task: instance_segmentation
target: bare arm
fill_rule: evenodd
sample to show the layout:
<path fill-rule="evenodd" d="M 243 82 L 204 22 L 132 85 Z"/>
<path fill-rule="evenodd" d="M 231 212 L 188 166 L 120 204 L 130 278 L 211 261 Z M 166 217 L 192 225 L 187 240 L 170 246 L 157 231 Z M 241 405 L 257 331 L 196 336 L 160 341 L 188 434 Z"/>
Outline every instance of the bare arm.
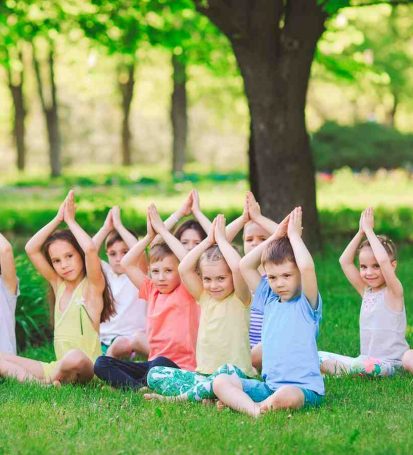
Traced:
<path fill-rule="evenodd" d="M 148 213 L 147 218 L 147 232 L 146 236 L 139 240 L 127 254 L 123 258 L 121 262 L 122 265 L 125 269 L 126 273 L 131 281 L 139 288 L 147 277 L 146 273 L 139 267 L 138 263 L 139 259 L 145 252 L 146 247 L 152 242 L 155 236 L 155 233 L 150 222 L 149 215 Z"/>
<path fill-rule="evenodd" d="M 243 276 L 248 285 L 249 289 L 254 292 L 258 286 L 261 280 L 261 275 L 258 271 L 261 261 L 262 254 L 266 247 L 274 240 L 284 237 L 287 232 L 289 214 L 281 223 L 277 225 L 277 228 L 273 234 L 267 239 L 256 247 L 241 259 L 240 265 L 240 269 Z"/>
<path fill-rule="evenodd" d="M 66 200 L 64 212 L 64 220 L 73 234 L 85 254 L 85 258 L 86 274 L 90 285 L 95 288 L 99 292 L 103 292 L 105 285 L 105 281 L 97 248 L 93 241 L 90 237 L 75 220 L 75 215 L 74 192 L 70 191 Z"/>
<path fill-rule="evenodd" d="M 364 212 L 363 210 L 360 220 L 359 230 L 347 246 L 343 252 L 339 259 L 340 265 L 345 275 L 351 284 L 361 296 L 363 294 L 365 286 L 360 276 L 360 273 L 356 266 L 354 262 L 357 250 L 364 236 L 364 232 L 362 228 L 362 220 Z"/>
<path fill-rule="evenodd" d="M 227 240 L 231 243 L 238 233 L 243 229 L 245 225 L 249 220 L 249 216 L 248 209 L 247 200 L 245 200 L 244 207 L 242 214 L 228 225 L 226 228 L 226 236 Z"/>
<path fill-rule="evenodd" d="M 201 297 L 203 290 L 202 280 L 198 273 L 197 268 L 198 261 L 203 252 L 213 245 L 215 240 L 214 238 L 215 222 L 214 220 L 207 237 L 199 244 L 186 254 L 186 255 L 182 260 L 179 266 L 179 272 L 183 283 L 192 296 L 197 300 Z"/>
<path fill-rule="evenodd" d="M 200 224 L 205 232 L 208 233 L 211 227 L 211 222 L 201 210 L 200 207 L 199 199 L 199 195 L 197 190 L 192 190 L 192 207 L 191 207 L 193 215 Z"/>
<path fill-rule="evenodd" d="M 362 223 L 365 234 L 369 242 L 375 257 L 379 265 L 390 295 L 395 298 L 390 300 L 395 310 L 400 311 L 403 309 L 403 289 L 401 284 L 395 273 L 395 268 L 392 264 L 392 261 L 384 247 L 379 240 L 374 232 L 374 217 L 372 207 L 365 210 Z"/>
<path fill-rule="evenodd" d="M 260 207 L 254 196 L 252 192 L 248 192 L 247 197 L 248 211 L 250 219 L 255 223 L 259 225 L 266 231 L 270 234 L 274 232 L 278 225 L 276 222 L 262 215 Z"/>
<path fill-rule="evenodd" d="M 318 301 L 318 288 L 314 262 L 312 257 L 301 237 L 302 231 L 302 212 L 301 207 L 297 207 L 291 212 L 289 220 L 288 231 L 288 235 L 294 254 L 295 259 L 301 276 L 301 281 L 302 291 L 309 301 L 312 307 L 316 310 Z"/>
<path fill-rule="evenodd" d="M 170 232 L 174 226 L 184 217 L 191 213 L 192 201 L 192 191 L 191 191 L 180 208 L 169 216 L 164 222 L 165 227 Z M 161 235 L 156 235 L 154 241 L 153 239 L 152 244 L 156 244 L 162 241 Z"/>
<path fill-rule="evenodd" d="M 1 275 L 4 283 L 6 287 L 11 294 L 16 294 L 18 282 L 16 272 L 14 259 L 12 246 L 4 236 L 0 232 L 0 259 Z"/>
<path fill-rule="evenodd" d="M 112 209 L 110 209 L 106 217 L 105 221 L 103 225 L 98 232 L 94 235 L 92 239 L 98 251 L 99 251 L 103 243 L 110 232 L 114 230 L 112 214 Z"/>
<path fill-rule="evenodd" d="M 154 204 L 151 204 L 148 209 L 149 216 L 151 224 L 153 228 L 164 240 L 168 245 L 178 259 L 180 262 L 187 253 L 187 250 L 183 246 L 179 240 L 172 234 L 167 229 L 162 221 Z"/>
<path fill-rule="evenodd" d="M 120 213 L 120 209 L 117 205 L 112 208 L 112 216 L 114 229 L 118 232 L 124 242 L 125 242 L 129 249 L 133 247 L 137 242 L 136 237 L 125 228 L 122 222 Z"/>
<path fill-rule="evenodd" d="M 218 215 L 215 228 L 215 238 L 219 248 L 223 255 L 232 273 L 235 294 L 245 305 L 249 305 L 251 301 L 251 295 L 248 286 L 243 277 L 240 270 L 240 265 L 241 257 L 235 249 L 230 244 L 226 237 L 225 224 L 225 219 L 223 215 Z"/>
<path fill-rule="evenodd" d="M 66 199 L 60 206 L 57 215 L 46 225 L 41 229 L 26 243 L 25 250 L 28 256 L 36 269 L 50 284 L 55 291 L 60 280 L 61 281 L 58 275 L 49 263 L 43 253 L 42 249 L 43 245 L 47 239 L 58 227 L 64 218 L 64 210 L 66 202 Z"/>

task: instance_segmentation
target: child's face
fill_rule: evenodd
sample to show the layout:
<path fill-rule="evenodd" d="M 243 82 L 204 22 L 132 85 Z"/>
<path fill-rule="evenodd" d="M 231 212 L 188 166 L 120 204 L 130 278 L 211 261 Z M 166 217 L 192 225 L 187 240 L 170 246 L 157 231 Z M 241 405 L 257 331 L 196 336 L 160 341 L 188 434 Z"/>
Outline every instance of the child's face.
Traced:
<path fill-rule="evenodd" d="M 385 280 L 382 273 L 381 269 L 374 255 L 372 250 L 370 246 L 366 246 L 361 249 L 359 253 L 359 257 L 360 275 L 363 281 L 368 287 L 375 288 L 379 288 L 385 285 Z M 396 261 L 392 261 L 393 268 L 397 267 L 396 266 Z"/>
<path fill-rule="evenodd" d="M 64 240 L 55 240 L 49 247 L 48 252 L 54 269 L 61 278 L 66 281 L 75 281 L 84 276 L 84 264 L 81 256 L 72 244 Z"/>
<path fill-rule="evenodd" d="M 267 275 L 269 284 L 274 293 L 280 296 L 282 302 L 290 300 L 298 295 L 301 291 L 301 276 L 297 265 L 293 262 L 287 260 L 280 264 L 268 263 L 265 264 L 264 268 Z"/>
<path fill-rule="evenodd" d="M 196 230 L 192 229 L 186 229 L 181 236 L 180 241 L 181 243 L 187 251 L 191 250 L 200 243 L 201 243 L 202 240 L 199 234 Z"/>
<path fill-rule="evenodd" d="M 130 250 L 124 241 L 117 241 L 107 248 L 106 252 L 108 259 L 109 264 L 114 273 L 119 274 L 125 273 L 125 271 L 121 264 L 121 260 L 127 253 Z"/>
<path fill-rule="evenodd" d="M 167 294 L 172 292 L 181 282 L 180 277 L 178 271 L 178 267 L 179 263 L 176 257 L 172 255 L 168 255 L 161 260 L 154 262 L 150 263 L 150 272 L 151 278 L 154 284 L 159 291 L 163 294 Z"/>
<path fill-rule="evenodd" d="M 202 280 L 204 290 L 213 298 L 218 301 L 224 299 L 234 292 L 234 288 L 232 274 L 227 264 L 223 260 L 211 262 L 203 260 L 200 265 Z"/>
<path fill-rule="evenodd" d="M 245 225 L 243 239 L 244 253 L 247 254 L 253 249 L 260 244 L 266 240 L 269 236 L 267 232 L 260 226 L 251 221 Z"/>

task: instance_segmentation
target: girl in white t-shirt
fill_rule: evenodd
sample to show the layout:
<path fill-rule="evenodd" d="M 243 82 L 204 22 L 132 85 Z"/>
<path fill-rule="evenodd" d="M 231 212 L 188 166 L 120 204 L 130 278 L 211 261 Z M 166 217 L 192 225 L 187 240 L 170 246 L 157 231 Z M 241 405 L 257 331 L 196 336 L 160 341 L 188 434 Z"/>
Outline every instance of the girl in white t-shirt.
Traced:
<path fill-rule="evenodd" d="M 15 266 L 12 247 L 5 237 L 0 232 L 0 353 L 16 354 L 15 319 L 15 312 L 18 293 L 18 280 L 16 274 Z"/>

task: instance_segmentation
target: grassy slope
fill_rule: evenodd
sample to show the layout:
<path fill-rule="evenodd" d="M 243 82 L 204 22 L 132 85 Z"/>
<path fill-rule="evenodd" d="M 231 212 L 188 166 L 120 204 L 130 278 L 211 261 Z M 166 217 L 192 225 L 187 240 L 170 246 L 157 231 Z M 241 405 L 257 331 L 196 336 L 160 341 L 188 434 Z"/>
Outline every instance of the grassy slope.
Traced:
<path fill-rule="evenodd" d="M 0 453 L 123 453 L 273 453 L 279 449 L 284 453 L 409 453 L 413 442 L 413 422 L 411 418 L 413 403 L 413 380 L 411 376 L 399 374 L 396 378 L 373 380 L 354 378 L 327 379 L 327 398 L 325 404 L 318 410 L 279 413 L 265 416 L 257 422 L 227 410 L 219 413 L 213 408 L 190 404 L 162 404 L 145 402 L 138 393 L 113 391 L 96 383 L 85 388 L 68 386 L 58 390 L 31 385 L 22 385 L 11 382 L 0 383 Z M 338 250 L 332 250 L 317 258 L 319 281 L 324 303 L 324 315 L 319 342 L 319 348 L 356 356 L 358 349 L 358 316 L 360 301 L 343 278 L 337 263 Z M 413 317 L 411 275 L 413 268 L 413 248 L 406 247 L 401 250 L 399 276 L 406 285 L 406 304 L 410 322 Z M 29 355 L 45 359 L 50 355 L 50 349 L 30 351 Z M 413 332 L 409 329 L 409 342 L 413 341 Z"/>

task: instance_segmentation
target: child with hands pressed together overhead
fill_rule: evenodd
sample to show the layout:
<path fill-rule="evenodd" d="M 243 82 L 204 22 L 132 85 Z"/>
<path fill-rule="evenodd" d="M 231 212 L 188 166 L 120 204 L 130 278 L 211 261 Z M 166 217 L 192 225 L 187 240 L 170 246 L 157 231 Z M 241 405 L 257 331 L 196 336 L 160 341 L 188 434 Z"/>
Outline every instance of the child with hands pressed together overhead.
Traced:
<path fill-rule="evenodd" d="M 213 223 L 206 238 L 183 258 L 179 267 L 180 277 L 190 293 L 197 301 L 201 309 L 201 314 L 196 351 L 197 359 L 196 372 L 157 367 L 150 370 L 148 377 L 148 386 L 157 393 L 144 395 L 147 399 L 171 397 L 175 400 L 186 400 L 197 401 L 214 397 L 211 385 L 214 377 L 223 372 L 231 374 L 236 372 L 244 377 L 253 376 L 248 338 L 249 307 L 251 299 L 251 294 L 239 270 L 240 256 L 227 240 L 224 215 L 219 215 Z M 166 234 L 159 221 L 155 222 L 152 217 L 154 227 L 162 235 Z M 227 367 L 227 363 L 234 363 L 239 368 Z M 172 241 L 167 234 L 164 238 L 167 242 Z"/>
<path fill-rule="evenodd" d="M 0 353 L 0 376 L 13 377 L 20 381 L 31 380 L 58 385 L 62 383 L 77 382 L 84 383 L 93 379 L 93 362 L 101 353 L 99 338 L 99 324 L 113 314 L 114 310 L 112 296 L 108 287 L 94 243 L 75 220 L 74 194 L 71 190 L 60 208 L 55 218 L 30 239 L 26 246 L 26 251 L 37 270 L 44 276 L 51 286 L 56 299 L 54 306 L 54 345 L 57 361 L 48 363 Z M 66 223 L 69 230 L 55 231 L 62 221 Z"/>
<path fill-rule="evenodd" d="M 103 353 L 116 358 L 129 358 L 136 353 L 147 355 L 149 351 L 146 335 L 146 302 L 139 298 L 139 291 L 127 276 L 121 262 L 126 253 L 138 242 L 135 237 L 122 223 L 119 207 L 115 206 L 109 211 L 103 226 L 96 234 L 93 239 L 98 251 L 106 238 L 105 246 L 108 263 L 102 260 L 102 266 L 111 289 L 115 303 L 116 314 L 100 325 L 100 337 Z M 147 270 L 147 262 L 142 254 L 139 265 L 145 274 Z"/>
<path fill-rule="evenodd" d="M 147 317 L 147 335 L 149 347 L 148 362 L 136 362 L 124 361 L 109 357 L 99 357 L 95 364 L 95 374 L 100 378 L 115 387 L 132 388 L 137 389 L 146 385 L 147 373 L 151 367 L 159 365 L 191 369 L 195 369 L 195 348 L 199 319 L 199 312 L 195 301 L 181 282 L 178 271 L 179 261 L 187 252 L 177 239 L 165 228 L 165 232 L 175 241 L 173 250 L 164 243 L 157 243 L 150 248 L 149 257 L 149 278 L 138 265 L 139 258 L 144 254 L 145 248 L 153 242 L 156 233 L 152 224 L 153 213 L 157 211 L 153 206 L 149 206 L 147 214 L 147 233 L 145 237 L 136 243 L 133 247 L 124 257 L 121 262 L 129 278 L 139 289 L 139 297 L 148 302 Z"/>
<path fill-rule="evenodd" d="M 373 209 L 367 208 L 362 214 L 360 219 L 359 230 L 340 257 L 340 264 L 346 277 L 362 298 L 362 302 L 360 314 L 360 355 L 356 358 L 320 351 L 321 369 L 324 373 L 333 374 L 349 374 L 353 373 L 374 376 L 388 376 L 394 374 L 396 368 L 402 366 L 402 358 L 409 348 L 405 338 L 406 326 L 406 318 L 402 285 L 396 275 L 396 249 L 392 241 L 384 236 L 379 236 L 374 233 L 374 218 Z M 358 251 L 359 258 L 359 270 L 354 263 Z"/>
<path fill-rule="evenodd" d="M 262 374 L 264 382 L 253 379 L 240 378 L 236 375 L 223 374 L 216 377 L 213 383 L 214 392 L 223 405 L 255 417 L 272 409 L 299 408 L 305 405 L 317 405 L 321 403 L 324 392 L 324 385 L 320 372 L 316 341 L 321 313 L 321 298 L 318 291 L 314 262 L 301 237 L 302 229 L 302 215 L 301 208 L 296 208 L 278 226 L 276 230 L 269 238 L 254 249 L 241 260 L 241 271 L 250 288 L 255 291 L 254 305 L 264 313 L 262 336 L 263 363 Z M 263 278 L 258 270 L 261 262 L 268 279 Z"/>
<path fill-rule="evenodd" d="M 16 303 L 19 292 L 18 288 L 18 284 L 12 246 L 4 236 L 0 233 L 0 353 L 16 354 L 15 318 Z"/>

